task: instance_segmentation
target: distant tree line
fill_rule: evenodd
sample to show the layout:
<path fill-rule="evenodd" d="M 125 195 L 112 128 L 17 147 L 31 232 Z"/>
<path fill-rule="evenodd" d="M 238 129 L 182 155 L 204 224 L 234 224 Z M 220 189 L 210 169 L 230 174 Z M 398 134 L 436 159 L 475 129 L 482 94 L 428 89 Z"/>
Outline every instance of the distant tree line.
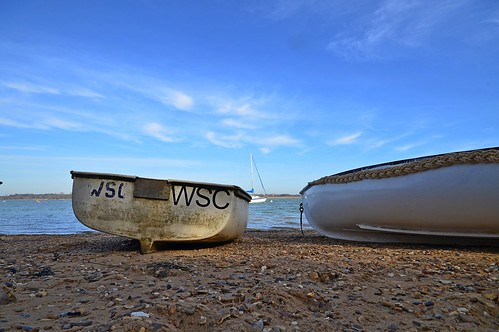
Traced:
<path fill-rule="evenodd" d="M 52 193 L 48 194 L 15 194 L 4 196 L 0 196 L 0 200 L 36 200 L 55 199 L 71 199 L 71 194 L 67 194 L 61 193 L 58 194 Z"/>

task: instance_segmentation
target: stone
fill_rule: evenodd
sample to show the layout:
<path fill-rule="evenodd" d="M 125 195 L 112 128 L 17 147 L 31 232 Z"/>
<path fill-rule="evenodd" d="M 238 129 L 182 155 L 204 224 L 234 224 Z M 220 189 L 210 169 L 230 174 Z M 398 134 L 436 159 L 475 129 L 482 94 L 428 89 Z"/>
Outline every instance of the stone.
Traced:
<path fill-rule="evenodd" d="M 12 290 L 12 289 L 9 288 L 5 286 L 2 286 L 0 289 L 0 305 L 3 305 L 11 303 L 16 301 L 17 300 Z"/>
<path fill-rule="evenodd" d="M 137 311 L 139 312 L 134 312 L 130 313 L 130 316 L 133 317 L 142 317 L 149 318 L 150 316 L 149 314 L 142 311 Z"/>

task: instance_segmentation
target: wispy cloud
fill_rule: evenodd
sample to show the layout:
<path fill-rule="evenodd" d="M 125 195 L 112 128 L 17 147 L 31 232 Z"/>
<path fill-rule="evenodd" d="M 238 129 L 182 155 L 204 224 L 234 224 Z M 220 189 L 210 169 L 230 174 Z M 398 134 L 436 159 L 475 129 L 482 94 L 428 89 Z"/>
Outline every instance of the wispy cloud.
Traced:
<path fill-rule="evenodd" d="M 271 146 L 275 147 L 280 146 L 295 146 L 299 144 L 299 140 L 296 139 L 288 135 L 272 135 L 270 136 L 262 137 L 262 144 L 267 146 Z"/>
<path fill-rule="evenodd" d="M 292 127 L 294 122 L 291 107 L 283 111 L 286 103 L 281 101 L 279 96 L 267 91 L 263 93 L 241 89 L 228 89 L 215 80 L 207 83 L 176 81 L 159 78 L 136 68 L 128 68 L 125 72 L 113 65 L 102 65 L 103 70 L 97 71 L 94 66 L 83 61 L 78 63 L 67 59 L 43 57 L 43 71 L 19 74 L 0 82 L 0 91 L 8 91 L 0 102 L 0 111 L 5 110 L 0 118 L 0 125 L 21 129 L 58 130 L 99 133 L 128 141 L 140 142 L 146 137 L 169 143 L 174 142 L 189 142 L 193 144 L 204 144 L 208 143 L 227 148 L 236 148 L 247 145 L 256 145 L 269 151 L 282 146 L 299 146 L 299 141 L 283 133 L 287 128 Z M 20 100 L 13 92 L 28 94 Z M 46 76 L 45 71 L 51 71 L 53 75 Z M 175 109 L 185 112 L 171 112 Z M 72 105 L 66 108 L 60 105 Z M 257 140 L 253 137 L 266 138 Z M 57 70 L 63 67 L 64 71 Z"/>
<path fill-rule="evenodd" d="M 398 142 L 411 136 L 415 134 L 415 130 L 411 129 L 404 132 L 394 132 L 393 136 L 388 136 L 380 137 L 372 136 L 368 138 L 363 141 L 364 147 L 369 150 L 376 149 L 380 148 L 393 143 Z M 407 147 L 411 148 L 410 143 Z M 396 150 L 398 147 L 392 147 Z"/>
<path fill-rule="evenodd" d="M 261 153 L 262 152 L 263 154 L 267 154 L 271 153 L 272 150 L 270 148 L 266 147 L 263 147 L 259 149 Z"/>
<path fill-rule="evenodd" d="M 26 93 L 41 94 L 51 94 L 56 95 L 61 93 L 58 89 L 48 86 L 37 85 L 35 84 L 23 82 L 4 82 L 3 85 L 8 88 L 11 89 L 16 90 L 20 92 Z"/>
<path fill-rule="evenodd" d="M 24 122 L 14 120 L 5 118 L 0 118 L 0 125 L 11 127 L 20 128 L 32 128 L 32 125 L 28 124 Z"/>
<path fill-rule="evenodd" d="M 221 122 L 224 126 L 241 129 L 255 129 L 258 127 L 257 126 L 246 121 L 247 122 L 244 121 L 232 118 L 225 118 L 227 119 L 223 119 Z"/>
<path fill-rule="evenodd" d="M 220 117 L 219 123 L 224 127 L 228 128 L 232 128 L 236 130 L 253 130 L 256 135 L 259 130 L 265 130 L 265 128 L 273 128 L 283 123 L 291 121 L 289 115 L 272 112 L 275 107 L 276 99 L 267 97 L 246 97 L 241 98 L 219 97 L 209 97 L 207 100 L 215 109 L 214 117 Z"/>
<path fill-rule="evenodd" d="M 78 88 L 68 89 L 64 92 L 69 95 L 75 96 L 96 99 L 94 98 L 100 99 L 105 98 L 103 94 L 97 92 L 87 88 L 83 87 L 76 87 Z"/>
<path fill-rule="evenodd" d="M 362 135 L 362 132 L 358 132 L 350 135 L 344 136 L 343 136 L 331 141 L 327 142 L 327 144 L 332 146 L 341 145 L 353 144 L 353 143 L 357 142 L 358 138 Z"/>
<path fill-rule="evenodd" d="M 58 95 L 65 95 L 78 97 L 93 98 L 104 98 L 103 95 L 86 87 L 68 87 L 55 84 L 51 86 L 49 85 L 43 85 L 35 83 L 29 82 L 3 82 L 2 85 L 10 89 L 15 90 L 22 93 L 31 94 Z"/>
<path fill-rule="evenodd" d="M 71 131 L 80 131 L 88 129 L 85 125 L 77 122 L 63 119 L 54 117 L 49 117 L 43 121 L 42 126 L 44 126 L 47 128 L 54 128 L 66 130 Z"/>
<path fill-rule="evenodd" d="M 194 102 L 193 98 L 185 93 L 177 90 L 169 89 L 165 89 L 163 95 L 159 96 L 159 98 L 164 104 L 168 105 L 172 105 L 176 108 L 180 110 L 186 111 L 190 110 L 193 106 Z"/>
<path fill-rule="evenodd" d="M 388 53 L 383 50 L 389 49 L 393 53 L 393 47 L 414 48 L 423 46 L 433 31 L 443 22 L 448 19 L 449 15 L 458 8 L 464 5 L 466 1 L 453 1 L 449 0 L 433 2 L 419 1 L 408 1 L 386 0 L 381 2 L 377 9 L 367 16 L 367 24 L 360 24 L 361 29 L 351 30 L 344 30 L 337 33 L 327 48 L 339 56 L 351 60 L 361 60 L 385 57 Z"/>
<path fill-rule="evenodd" d="M 246 97 L 242 98 L 242 100 L 232 100 L 227 98 L 220 100 L 220 98 L 216 99 L 215 100 L 214 104 L 217 109 L 217 112 L 222 115 L 227 116 L 227 115 L 245 119 L 246 121 L 251 120 L 271 119 L 272 118 L 271 114 L 262 111 L 257 108 L 264 106 L 268 104 L 269 100 L 265 99 Z"/>
<path fill-rule="evenodd" d="M 333 19 L 346 13 L 348 13 L 360 6 L 364 6 L 373 1 L 365 0 L 363 1 L 359 0 L 355 2 L 339 0 L 279 0 L 277 1 L 263 1 L 258 5 L 257 1 L 252 1 L 249 9 L 251 12 L 259 14 L 262 18 L 278 21 L 287 19 L 298 16 L 302 19 L 310 17 L 320 17 L 322 21 L 324 18 Z"/>
<path fill-rule="evenodd" d="M 210 131 L 206 133 L 205 137 L 213 144 L 221 147 L 228 148 L 237 148 L 242 146 L 243 144 L 243 135 L 239 134 L 233 135 L 220 135 Z"/>
<path fill-rule="evenodd" d="M 167 142 L 168 143 L 175 141 L 176 139 L 172 137 L 173 133 L 173 131 L 164 127 L 160 124 L 156 122 L 152 122 L 147 124 L 144 126 L 144 131 L 146 134 L 151 136 L 163 142 Z"/>
<path fill-rule="evenodd" d="M 256 139 L 254 135 L 248 135 L 241 132 L 231 135 L 218 134 L 214 132 L 210 131 L 205 136 L 212 144 L 227 148 L 238 148 L 250 144 L 260 146 L 263 152 L 270 153 L 273 148 L 284 146 L 288 146 L 295 147 L 300 145 L 300 141 L 288 135 L 278 134 L 274 135 L 260 136 Z"/>
<path fill-rule="evenodd" d="M 417 147 L 425 144 L 425 142 L 416 142 L 418 143 L 413 143 L 400 146 L 396 147 L 395 149 L 396 151 L 403 152 L 408 151 Z"/>

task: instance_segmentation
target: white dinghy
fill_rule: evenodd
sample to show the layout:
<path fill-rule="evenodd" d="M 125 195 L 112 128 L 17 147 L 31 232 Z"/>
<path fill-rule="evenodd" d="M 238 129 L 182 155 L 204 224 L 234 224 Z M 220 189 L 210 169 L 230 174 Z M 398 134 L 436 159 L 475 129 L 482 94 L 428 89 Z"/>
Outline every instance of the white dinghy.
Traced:
<path fill-rule="evenodd" d="M 155 242 L 226 242 L 239 237 L 245 230 L 248 218 L 248 205 L 251 198 L 244 190 L 236 186 L 175 180 L 161 180 L 114 174 L 96 173 L 70 171 L 73 179 L 72 202 L 75 215 L 82 224 L 96 230 L 139 240 L 142 254 L 155 251 Z"/>
<path fill-rule="evenodd" d="M 329 237 L 346 240 L 388 243 L 416 243 L 462 245 L 499 245 L 499 147 L 486 149 L 459 152 L 400 161 L 361 168 L 324 177 L 310 183 L 301 191 L 303 210 L 308 221 L 315 230 Z"/>

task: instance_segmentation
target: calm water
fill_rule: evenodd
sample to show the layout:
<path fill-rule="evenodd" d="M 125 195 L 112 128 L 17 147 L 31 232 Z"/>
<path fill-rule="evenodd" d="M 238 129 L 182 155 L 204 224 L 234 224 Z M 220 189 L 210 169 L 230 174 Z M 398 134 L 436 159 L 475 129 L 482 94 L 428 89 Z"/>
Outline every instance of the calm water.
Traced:
<path fill-rule="evenodd" d="M 75 217 L 72 209 L 71 200 L 42 200 L 38 202 L 34 200 L 8 200 L 4 201 L 0 201 L 0 234 L 70 234 L 93 231 L 80 223 Z M 299 205 L 301 200 L 297 198 L 290 199 L 274 199 L 261 204 L 251 204 L 249 207 L 249 215 L 248 228 L 261 229 L 282 228 L 282 227 L 299 229 Z M 309 229 L 306 219 L 304 217 L 304 228 Z"/>

